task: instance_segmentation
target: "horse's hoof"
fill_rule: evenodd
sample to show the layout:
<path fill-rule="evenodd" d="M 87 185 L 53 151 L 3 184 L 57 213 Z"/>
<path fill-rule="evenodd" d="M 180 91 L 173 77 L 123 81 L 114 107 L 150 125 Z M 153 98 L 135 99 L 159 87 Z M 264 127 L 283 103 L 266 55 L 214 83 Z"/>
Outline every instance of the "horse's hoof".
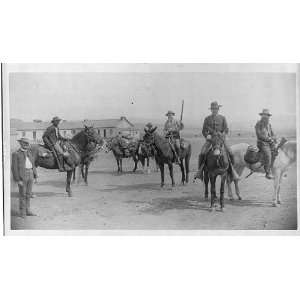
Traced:
<path fill-rule="evenodd" d="M 242 197 L 240 196 L 238 196 L 238 200 L 242 200 Z"/>
<path fill-rule="evenodd" d="M 215 208 L 214 206 L 210 206 L 209 209 L 210 212 L 212 212 L 216 209 Z"/>
<path fill-rule="evenodd" d="M 71 197 L 73 196 L 72 192 L 68 192 L 68 196 Z"/>
<path fill-rule="evenodd" d="M 278 207 L 279 205 L 275 202 L 273 202 L 272 205 L 274 207 Z"/>
<path fill-rule="evenodd" d="M 220 212 L 225 212 L 225 208 L 223 207 L 221 207 L 220 210 Z"/>
<path fill-rule="evenodd" d="M 280 199 L 279 201 L 278 199 L 277 204 L 279 204 L 280 206 L 281 202 Z"/>
<path fill-rule="evenodd" d="M 85 186 L 88 186 L 88 182 L 85 182 Z"/>

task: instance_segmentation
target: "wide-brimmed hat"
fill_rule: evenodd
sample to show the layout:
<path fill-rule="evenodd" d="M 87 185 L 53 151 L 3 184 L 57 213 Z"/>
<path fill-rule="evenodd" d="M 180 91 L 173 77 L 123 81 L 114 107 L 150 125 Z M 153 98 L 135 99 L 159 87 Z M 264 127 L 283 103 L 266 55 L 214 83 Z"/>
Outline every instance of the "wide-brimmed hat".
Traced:
<path fill-rule="evenodd" d="M 221 105 L 219 105 L 217 101 L 214 101 L 213 103 L 212 101 L 209 109 L 214 109 L 215 108 L 219 109 L 219 108 L 223 106 Z"/>
<path fill-rule="evenodd" d="M 273 116 L 272 115 L 269 110 L 270 109 L 263 109 L 261 113 L 258 114 L 262 116 L 263 115 Z"/>
<path fill-rule="evenodd" d="M 152 126 L 154 125 L 150 122 L 148 122 L 145 126 L 145 127 L 150 128 L 154 127 Z"/>
<path fill-rule="evenodd" d="M 175 113 L 173 111 L 169 110 L 166 114 L 166 116 L 173 115 L 174 117 Z"/>
<path fill-rule="evenodd" d="M 19 143 L 25 143 L 30 144 L 30 142 L 28 138 L 23 137 L 17 140 Z"/>
<path fill-rule="evenodd" d="M 52 123 L 56 121 L 60 121 L 62 120 L 58 117 L 57 116 L 53 117 L 53 119 L 51 120 L 51 124 Z"/>

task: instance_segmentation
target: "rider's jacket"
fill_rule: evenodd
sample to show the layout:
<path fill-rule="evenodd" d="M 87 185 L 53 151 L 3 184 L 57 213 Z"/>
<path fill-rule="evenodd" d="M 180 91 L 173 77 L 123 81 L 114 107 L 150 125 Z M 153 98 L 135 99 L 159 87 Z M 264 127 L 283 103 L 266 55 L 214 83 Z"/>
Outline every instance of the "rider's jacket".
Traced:
<path fill-rule="evenodd" d="M 47 145 L 49 147 L 53 147 L 59 139 L 60 140 L 64 140 L 64 138 L 60 135 L 59 128 L 54 126 L 55 125 L 52 125 L 47 128 L 42 137 L 43 140 L 46 146 Z"/>
<path fill-rule="evenodd" d="M 268 123 L 263 120 L 259 120 L 256 124 L 255 126 L 256 136 L 257 134 L 257 139 L 259 143 L 264 145 L 268 145 L 272 142 L 275 137 L 270 123 Z"/>
<path fill-rule="evenodd" d="M 174 119 L 170 120 L 167 120 L 165 123 L 164 127 L 164 131 L 166 134 L 170 132 L 175 132 L 179 133 L 180 130 L 182 130 L 184 126 L 183 123 L 180 122 Z"/>
<path fill-rule="evenodd" d="M 203 125 L 202 133 L 205 138 L 208 136 L 206 135 L 211 135 L 215 133 L 220 132 L 218 133 L 228 134 L 228 127 L 226 119 L 224 116 L 217 114 L 216 116 L 212 115 L 209 116 L 205 118 Z"/>

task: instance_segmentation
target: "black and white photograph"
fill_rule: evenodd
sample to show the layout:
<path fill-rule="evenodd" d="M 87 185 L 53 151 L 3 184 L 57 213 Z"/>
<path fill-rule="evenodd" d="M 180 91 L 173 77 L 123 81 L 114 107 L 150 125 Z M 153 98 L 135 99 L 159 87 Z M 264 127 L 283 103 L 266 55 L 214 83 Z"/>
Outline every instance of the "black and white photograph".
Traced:
<path fill-rule="evenodd" d="M 30 234 L 38 231 L 89 230 L 104 234 L 117 231 L 178 232 L 213 230 L 246 230 L 263 231 L 274 230 L 297 231 L 297 104 L 296 100 L 297 64 L 47 64 L 3 64 L 4 111 L 5 181 L 5 221 L 7 234 L 17 234 L 21 231 Z"/>

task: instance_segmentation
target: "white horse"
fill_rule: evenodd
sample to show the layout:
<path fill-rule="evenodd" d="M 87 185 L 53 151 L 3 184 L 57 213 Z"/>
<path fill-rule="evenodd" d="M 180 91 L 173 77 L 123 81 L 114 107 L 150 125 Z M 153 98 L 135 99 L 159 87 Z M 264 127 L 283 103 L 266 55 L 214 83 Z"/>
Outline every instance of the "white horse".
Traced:
<path fill-rule="evenodd" d="M 291 165 L 296 162 L 297 154 L 297 141 L 288 141 L 281 145 L 278 149 L 278 154 L 275 159 L 272 169 L 272 172 L 274 176 L 274 187 L 273 202 L 273 206 L 277 206 L 281 203 L 280 192 L 280 187 L 283 176 Z M 235 162 L 234 166 L 239 176 L 241 176 L 245 168 L 250 169 L 251 171 L 263 173 L 265 172 L 263 167 L 260 162 L 251 165 L 251 169 L 249 164 L 245 162 L 244 157 L 250 144 L 245 143 L 242 143 L 231 146 L 234 156 Z M 228 193 L 228 198 L 232 200 L 233 196 L 231 186 L 231 182 L 227 179 Z M 238 181 L 234 181 L 236 194 L 239 200 L 241 200 L 240 192 L 239 190 Z"/>

